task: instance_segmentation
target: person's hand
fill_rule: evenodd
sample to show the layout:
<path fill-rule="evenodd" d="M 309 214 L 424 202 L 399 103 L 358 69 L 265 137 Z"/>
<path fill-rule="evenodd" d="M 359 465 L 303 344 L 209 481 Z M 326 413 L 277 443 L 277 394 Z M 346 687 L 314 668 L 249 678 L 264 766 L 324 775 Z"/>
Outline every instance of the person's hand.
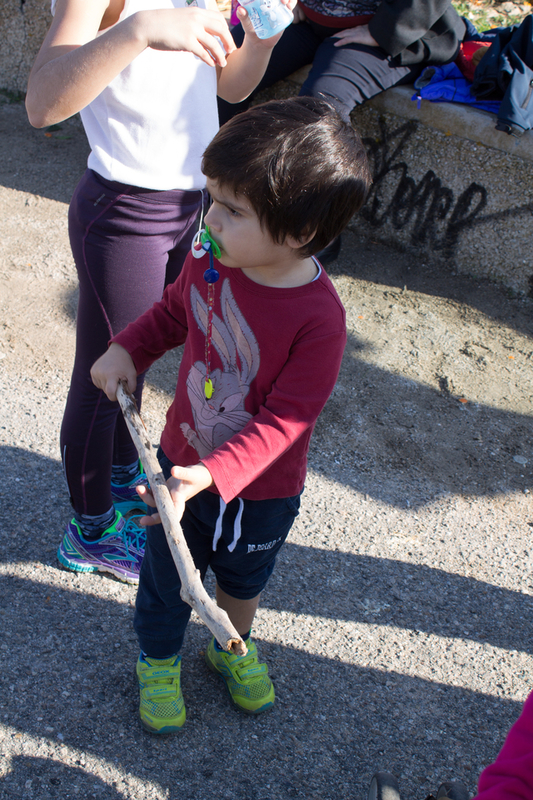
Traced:
<path fill-rule="evenodd" d="M 116 401 L 116 394 L 119 380 L 126 382 L 129 390 L 133 393 L 135 391 L 137 380 L 137 374 L 134 363 L 129 353 L 121 346 L 113 342 L 106 351 L 93 365 L 90 372 L 93 383 L 106 394 L 110 401 Z"/>
<path fill-rule="evenodd" d="M 287 6 L 288 9 L 293 12 L 293 16 L 295 11 L 295 10 L 298 5 L 298 0 L 281 0 L 282 4 Z M 301 8 L 299 9 L 300 13 L 303 13 Z"/>
<path fill-rule="evenodd" d="M 370 35 L 368 24 L 342 30 L 331 37 L 340 40 L 333 46 L 338 47 L 352 43 L 361 44 L 373 47 L 379 47 L 378 42 Z"/>
<path fill-rule="evenodd" d="M 159 9 L 137 12 L 136 16 L 137 34 L 145 38 L 147 46 L 155 50 L 172 51 L 189 51 L 210 66 L 224 67 L 226 63 L 226 55 L 232 52 L 236 47 L 225 19 L 219 10 L 207 9 L 192 7 L 177 9 Z"/>
<path fill-rule="evenodd" d="M 166 482 L 180 520 L 184 511 L 186 501 L 213 484 L 213 480 L 210 472 L 202 463 L 187 467 L 174 466 L 171 470 L 171 476 Z M 149 507 L 157 507 L 150 487 L 143 485 L 136 488 L 139 496 Z M 139 523 L 145 527 L 157 524 L 161 521 L 159 513 L 148 515 L 140 518 Z"/>
<path fill-rule="evenodd" d="M 251 41 L 256 46 L 271 49 L 277 44 L 283 34 L 283 31 L 267 39 L 260 39 L 255 32 L 247 11 L 243 6 L 238 6 L 236 13 L 241 23 L 245 33 L 245 40 Z M 297 6 L 297 0 L 281 0 L 281 3 L 287 7 L 294 15 L 294 11 Z"/>
<path fill-rule="evenodd" d="M 293 10 L 294 24 L 297 24 L 306 20 L 306 16 L 304 11 L 300 4 L 297 2 Z"/>

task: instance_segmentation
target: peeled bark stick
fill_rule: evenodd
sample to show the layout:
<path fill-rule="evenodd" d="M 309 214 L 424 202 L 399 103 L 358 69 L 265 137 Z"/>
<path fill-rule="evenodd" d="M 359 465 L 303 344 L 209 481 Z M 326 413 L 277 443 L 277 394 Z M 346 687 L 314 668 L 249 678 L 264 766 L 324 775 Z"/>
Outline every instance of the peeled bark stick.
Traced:
<path fill-rule="evenodd" d="M 155 455 L 144 424 L 136 406 L 135 400 L 124 383 L 120 380 L 117 392 L 117 397 L 130 433 L 137 449 L 148 478 L 166 536 L 182 585 L 180 597 L 195 610 L 218 641 L 227 651 L 239 655 L 245 655 L 247 651 L 246 645 L 230 621 L 227 613 L 210 598 L 203 585 L 199 571 L 195 566 L 183 534 L 179 518 L 158 461 Z"/>

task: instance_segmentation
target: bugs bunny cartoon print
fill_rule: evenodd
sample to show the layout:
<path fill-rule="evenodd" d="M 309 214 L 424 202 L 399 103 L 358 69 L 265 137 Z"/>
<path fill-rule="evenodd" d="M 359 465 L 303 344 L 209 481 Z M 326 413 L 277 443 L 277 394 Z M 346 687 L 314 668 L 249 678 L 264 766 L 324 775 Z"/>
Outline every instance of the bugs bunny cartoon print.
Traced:
<path fill-rule="evenodd" d="M 206 365 L 198 360 L 191 366 L 187 379 L 187 392 L 193 415 L 195 430 L 187 423 L 182 423 L 180 427 L 188 442 L 197 452 L 201 459 L 241 430 L 253 416 L 245 410 L 245 400 L 251 383 L 258 371 L 260 360 L 258 343 L 251 329 L 237 305 L 230 288 L 229 279 L 224 279 L 221 291 L 221 303 L 222 319 L 214 313 L 212 323 L 212 344 L 221 359 L 223 368 L 211 370 L 210 375 L 213 385 L 213 395 L 207 400 L 204 390 L 206 375 Z M 195 319 L 201 331 L 207 335 L 208 308 L 195 285 L 191 286 L 191 305 Z"/>

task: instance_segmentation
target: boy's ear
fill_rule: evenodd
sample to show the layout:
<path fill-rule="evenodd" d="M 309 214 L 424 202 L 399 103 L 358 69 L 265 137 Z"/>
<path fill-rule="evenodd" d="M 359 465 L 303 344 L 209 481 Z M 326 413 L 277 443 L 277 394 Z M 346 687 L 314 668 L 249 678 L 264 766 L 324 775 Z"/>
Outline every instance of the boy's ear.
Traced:
<path fill-rule="evenodd" d="M 297 250 L 302 247 L 309 243 L 314 237 L 316 233 L 316 229 L 307 235 L 307 233 L 298 238 L 290 236 L 286 236 L 285 242 L 290 248 Z"/>

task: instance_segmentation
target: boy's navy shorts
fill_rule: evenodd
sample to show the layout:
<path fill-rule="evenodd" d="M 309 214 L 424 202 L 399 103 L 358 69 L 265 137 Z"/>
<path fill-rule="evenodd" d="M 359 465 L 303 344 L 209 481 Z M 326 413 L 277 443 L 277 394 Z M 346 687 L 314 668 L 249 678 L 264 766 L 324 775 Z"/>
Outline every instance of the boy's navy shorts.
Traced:
<path fill-rule="evenodd" d="M 274 568 L 276 556 L 285 540 L 299 511 L 300 496 L 256 501 L 235 499 L 228 504 L 221 514 L 220 496 L 206 490 L 189 500 L 181 522 L 184 535 L 195 564 L 204 579 L 208 566 L 213 570 L 219 587 L 229 596 L 243 600 L 252 599 L 262 592 Z M 141 571 L 134 623 L 142 651 L 154 657 L 163 657 L 180 649 L 191 609 L 180 597 L 180 581 L 161 525 L 147 528 L 147 543 Z M 169 476 L 173 464 L 159 448 L 158 457 L 166 480 Z M 215 531 L 221 516 L 220 534 L 214 550 Z"/>

